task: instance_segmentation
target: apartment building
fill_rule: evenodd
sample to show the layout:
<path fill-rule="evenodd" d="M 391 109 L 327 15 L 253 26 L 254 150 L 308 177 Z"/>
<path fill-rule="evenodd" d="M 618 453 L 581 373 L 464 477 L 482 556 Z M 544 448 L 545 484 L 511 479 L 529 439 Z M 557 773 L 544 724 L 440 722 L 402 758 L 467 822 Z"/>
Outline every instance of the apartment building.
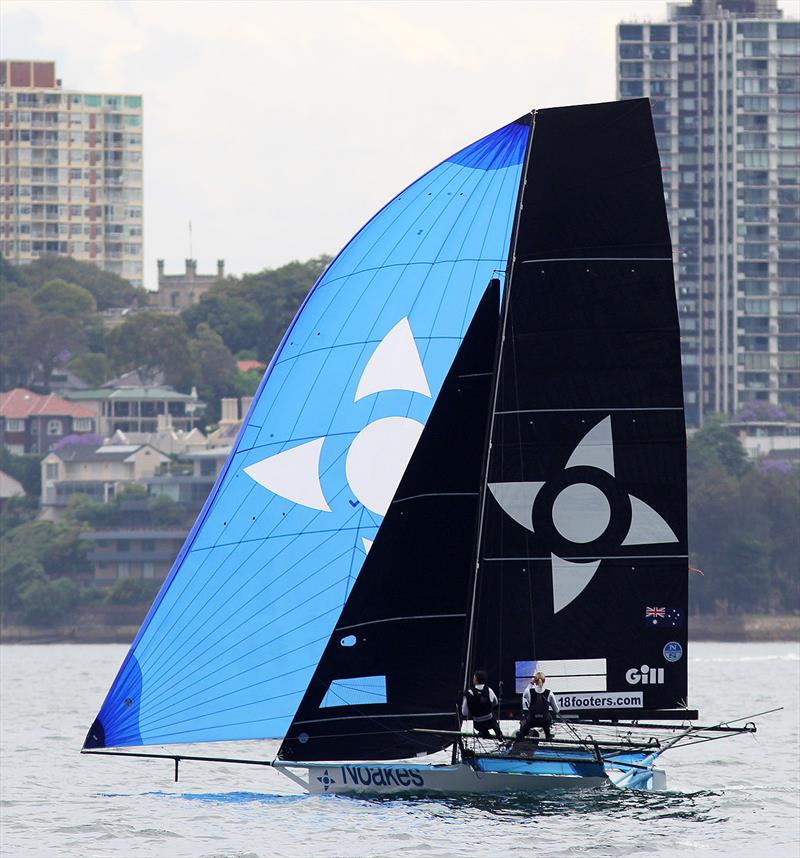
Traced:
<path fill-rule="evenodd" d="M 77 91 L 63 87 L 56 75 L 55 63 L 26 60 L 0 60 L 0 173 L 2 192 L 0 207 L 0 251 L 11 263 L 24 264 L 46 254 L 67 255 L 81 261 L 92 262 L 143 287 L 142 95 Z"/>
<path fill-rule="evenodd" d="M 630 21 L 617 25 L 617 93 L 619 98 L 649 97 L 652 105 L 673 242 L 682 336 L 682 351 L 687 417 L 691 425 L 702 425 L 704 415 L 714 412 L 734 414 L 748 403 L 800 406 L 800 21 L 785 19 L 775 0 L 696 0 L 668 5 L 668 21 L 656 23 Z"/>

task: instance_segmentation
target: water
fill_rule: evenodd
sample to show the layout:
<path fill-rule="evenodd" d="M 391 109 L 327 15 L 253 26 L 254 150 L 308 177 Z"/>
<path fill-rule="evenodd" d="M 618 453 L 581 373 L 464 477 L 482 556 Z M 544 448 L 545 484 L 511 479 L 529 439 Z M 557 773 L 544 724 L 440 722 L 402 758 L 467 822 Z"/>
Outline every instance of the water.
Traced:
<path fill-rule="evenodd" d="M 0 646 L 2 708 L 0 724 L 0 850 L 1 856 L 108 858 L 168 856 L 172 858 L 264 858 L 268 856 L 460 856 L 478 851 L 486 855 L 715 856 L 797 856 L 800 840 L 798 740 L 799 736 L 800 646 L 790 643 L 738 644 L 694 644 L 690 664 L 691 701 L 708 720 L 728 718 L 784 705 L 787 709 L 762 720 L 760 733 L 676 751 L 665 758 L 671 792 L 656 794 L 599 790 L 532 798 L 522 797 L 364 800 L 333 796 L 306 796 L 275 770 L 184 762 L 179 785 L 172 782 L 172 761 L 80 757 L 77 751 L 127 648 L 115 645 Z M 278 743 L 233 743 L 189 752 L 272 756 Z"/>

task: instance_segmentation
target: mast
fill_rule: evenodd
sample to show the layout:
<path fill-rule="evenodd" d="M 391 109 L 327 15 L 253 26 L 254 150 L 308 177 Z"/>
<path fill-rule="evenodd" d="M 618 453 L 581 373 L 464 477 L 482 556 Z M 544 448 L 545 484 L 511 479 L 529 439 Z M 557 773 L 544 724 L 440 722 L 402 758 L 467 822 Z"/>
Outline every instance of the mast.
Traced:
<path fill-rule="evenodd" d="M 480 571 L 480 562 L 483 540 L 483 529 L 488 487 L 488 479 L 495 422 L 494 418 L 499 388 L 500 373 L 510 302 L 511 288 L 516 256 L 519 228 L 535 127 L 536 108 L 522 119 L 530 123 L 531 128 L 527 141 L 519 187 L 507 265 L 507 273 L 502 294 L 501 320 L 498 330 L 493 371 L 488 420 L 480 486 L 474 561 L 468 596 L 468 615 L 466 637 L 466 649 L 464 663 L 464 688 L 469 686 L 473 668 L 471 663 L 472 657 L 474 624 Z"/>

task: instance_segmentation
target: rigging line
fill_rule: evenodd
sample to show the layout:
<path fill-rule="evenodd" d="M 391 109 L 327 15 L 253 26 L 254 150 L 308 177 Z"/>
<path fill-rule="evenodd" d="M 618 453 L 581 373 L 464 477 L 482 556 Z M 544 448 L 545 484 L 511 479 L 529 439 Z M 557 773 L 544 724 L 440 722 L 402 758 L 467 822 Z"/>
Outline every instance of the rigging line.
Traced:
<path fill-rule="evenodd" d="M 487 445 L 479 506 L 475 561 L 470 605 L 463 681 L 466 689 L 470 679 L 475 613 L 482 545 L 482 536 L 488 484 L 488 475 L 494 427 L 494 421 L 491 416 L 496 408 L 499 389 L 498 381 L 502 363 L 502 351 L 509 310 L 511 290 L 521 214 L 535 128 L 536 110 L 531 112 L 531 128 L 526 141 L 524 164 L 519 181 L 518 198 L 507 267 L 508 274 L 503 293 L 503 304 L 502 321 L 499 327 L 494 373 L 491 409 L 488 422 Z"/>
<path fill-rule="evenodd" d="M 450 613 L 448 614 L 420 615 L 406 615 L 368 621 L 343 626 L 339 626 L 333 631 L 336 633 L 357 628 L 364 626 L 405 620 L 428 619 L 459 618 L 465 617 L 466 613 Z"/>

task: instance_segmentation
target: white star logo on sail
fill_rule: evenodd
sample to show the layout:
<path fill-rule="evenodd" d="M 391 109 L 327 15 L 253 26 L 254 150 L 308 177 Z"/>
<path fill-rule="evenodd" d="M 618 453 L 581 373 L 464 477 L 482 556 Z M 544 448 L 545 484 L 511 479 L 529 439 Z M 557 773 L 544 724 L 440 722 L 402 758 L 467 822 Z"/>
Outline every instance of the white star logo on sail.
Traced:
<path fill-rule="evenodd" d="M 347 480 L 356 498 L 370 511 L 381 516 L 385 515 L 424 427 L 419 421 L 404 416 L 390 416 L 375 420 L 360 430 L 348 449 L 345 465 Z M 285 450 L 245 467 L 244 472 L 263 487 L 297 504 L 322 511 L 331 511 L 320 481 L 320 461 L 325 435 Z M 404 317 L 387 333 L 376 347 L 363 370 L 354 397 L 354 401 L 389 390 L 405 390 L 431 397 L 431 392 L 408 319 Z"/>
<path fill-rule="evenodd" d="M 553 526 L 565 540 L 578 545 L 591 544 L 605 533 L 611 520 L 611 507 L 603 491 L 590 483 L 578 482 L 567 485 L 555 498 L 552 508 Z M 589 584 L 600 566 L 601 559 L 576 562 L 564 559 L 551 552 L 551 569 L 553 589 L 553 610 L 556 614 L 577 598 Z M 610 414 L 589 430 L 569 457 L 564 469 L 581 466 L 597 468 L 615 477 L 614 452 L 611 419 Z M 678 542 L 678 538 L 660 514 L 642 500 L 628 493 L 631 509 L 631 521 L 628 531 L 621 544 L 627 546 Z M 529 531 L 536 533 L 533 517 L 533 505 L 545 481 L 489 483 L 489 489 L 505 513 Z"/>

